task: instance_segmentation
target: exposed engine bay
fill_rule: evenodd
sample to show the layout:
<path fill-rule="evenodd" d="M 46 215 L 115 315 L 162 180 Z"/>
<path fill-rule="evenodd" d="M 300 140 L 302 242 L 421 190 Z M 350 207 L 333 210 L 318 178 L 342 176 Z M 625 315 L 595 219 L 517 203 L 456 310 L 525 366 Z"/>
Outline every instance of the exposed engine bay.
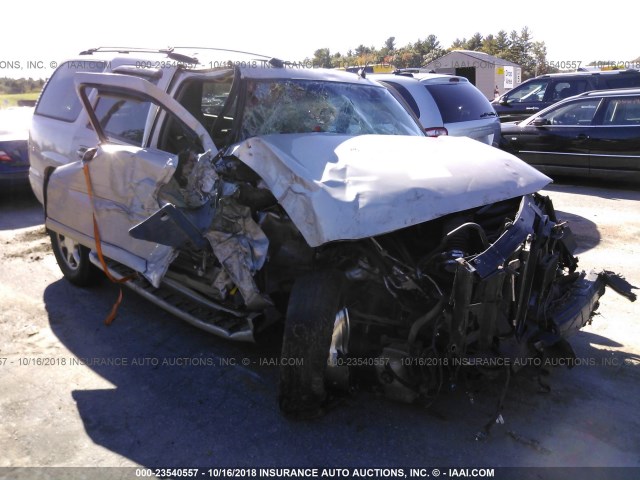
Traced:
<path fill-rule="evenodd" d="M 359 240 L 327 243 L 312 249 L 261 179 L 235 157 L 219 157 L 214 165 L 220 178 L 212 225 L 218 230 L 229 230 L 229 234 L 205 233 L 208 242 L 198 242 L 197 234 L 182 244 L 165 277 L 177 281 L 233 311 L 258 314 L 257 328 L 265 328 L 276 321 L 296 322 L 285 330 L 283 357 L 302 356 L 302 366 L 282 366 L 281 406 L 286 413 L 304 416 L 317 414 L 332 391 L 349 391 L 354 371 L 369 369 L 389 398 L 409 403 L 431 399 L 469 370 L 492 377 L 506 367 L 514 372 L 538 358 L 576 356 L 566 338 L 590 322 L 606 284 L 623 285 L 619 278 L 607 273 L 586 273 L 578 270 L 574 238 L 566 223 L 558 221 L 550 198 L 534 193 L 455 213 L 389 233 Z M 291 339 L 290 328 L 307 330 Z M 329 307 L 328 312 L 317 312 L 316 307 Z M 304 287 L 306 276 L 312 280 L 308 288 Z M 131 233 L 137 235 L 143 227 L 136 227 Z M 291 290 L 298 281 L 303 288 Z M 161 242 L 155 235 L 150 240 Z"/>

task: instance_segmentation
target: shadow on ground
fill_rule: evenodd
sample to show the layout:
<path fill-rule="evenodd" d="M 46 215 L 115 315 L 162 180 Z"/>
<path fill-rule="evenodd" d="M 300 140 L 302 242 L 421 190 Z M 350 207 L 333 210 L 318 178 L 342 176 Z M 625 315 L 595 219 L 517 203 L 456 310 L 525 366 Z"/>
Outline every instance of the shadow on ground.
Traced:
<path fill-rule="evenodd" d="M 559 221 L 564 221 L 568 222 L 568 225 L 575 237 L 577 247 L 574 254 L 578 254 L 594 248 L 601 242 L 601 236 L 597 224 L 590 220 L 578 215 L 562 211 L 556 211 L 557 217 Z"/>
<path fill-rule="evenodd" d="M 599 365 L 556 370 L 547 381 L 552 387 L 551 393 L 541 395 L 537 376 L 515 375 L 504 409 L 505 425 L 496 425 L 487 442 L 476 442 L 475 435 L 494 413 L 503 380 L 485 383 L 478 391 L 461 384 L 427 408 L 394 403 L 369 392 L 358 392 L 322 419 L 296 423 L 281 417 L 276 400 L 278 371 L 276 366 L 261 364 L 262 359 L 277 359 L 280 346 L 276 339 L 265 345 L 238 344 L 219 339 L 189 326 L 126 290 L 118 319 L 109 328 L 101 322 L 117 295 L 117 288 L 105 283 L 91 290 L 77 289 L 61 279 L 45 288 L 44 300 L 53 332 L 74 355 L 84 360 L 96 373 L 113 384 L 113 388 L 89 390 L 68 385 L 88 435 L 94 443 L 147 467 L 224 466 L 305 466 L 340 467 L 441 465 L 456 466 L 526 466 L 555 465 L 625 464 L 629 459 L 604 457 L 610 452 L 590 454 L 593 444 L 584 444 L 592 435 L 603 437 L 635 459 L 637 439 L 617 435 L 599 421 L 592 425 L 579 407 L 587 401 L 610 401 L 609 392 L 598 390 L 612 370 Z M 612 354 L 593 345 L 607 345 L 607 339 L 583 332 L 579 333 L 579 356 L 600 360 Z M 631 385 L 640 385 L 637 367 L 622 370 Z M 588 432 L 578 441 L 572 441 L 573 430 Z M 618 362 L 625 362 L 624 353 L 615 353 Z M 640 387 L 633 387 L 629 393 L 631 399 Z M 110 361 L 127 365 L 106 365 Z"/>

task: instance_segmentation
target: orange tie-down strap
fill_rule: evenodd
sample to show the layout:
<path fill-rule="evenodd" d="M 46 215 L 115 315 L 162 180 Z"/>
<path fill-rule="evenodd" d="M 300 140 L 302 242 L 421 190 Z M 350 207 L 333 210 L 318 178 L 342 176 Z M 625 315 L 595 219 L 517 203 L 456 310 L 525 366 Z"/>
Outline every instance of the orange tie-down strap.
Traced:
<path fill-rule="evenodd" d="M 100 232 L 96 217 L 96 213 L 94 197 L 91 179 L 89 169 L 89 163 L 85 161 L 83 168 L 88 194 L 92 209 L 93 228 L 97 255 L 103 270 L 108 279 L 113 283 L 120 284 L 124 283 L 136 277 L 135 273 L 119 279 L 114 277 L 110 272 L 105 261 L 102 251 Z M 110 312 L 103 322 L 107 325 L 110 325 L 117 316 L 118 309 L 122 301 L 123 297 L 122 287 L 120 286 L 117 300 L 113 305 Z"/>

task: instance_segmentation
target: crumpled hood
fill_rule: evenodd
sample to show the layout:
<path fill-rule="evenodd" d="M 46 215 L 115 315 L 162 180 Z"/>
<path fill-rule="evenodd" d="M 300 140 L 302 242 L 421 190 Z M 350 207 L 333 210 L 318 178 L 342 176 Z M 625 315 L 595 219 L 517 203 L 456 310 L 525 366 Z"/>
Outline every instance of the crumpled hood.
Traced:
<path fill-rule="evenodd" d="M 452 213 L 535 192 L 550 183 L 551 179 L 512 155 L 468 138 L 454 137 L 425 137 L 370 135 L 355 136 L 312 133 L 308 134 L 279 134 L 250 138 L 236 145 L 231 153 L 253 169 L 264 181 L 310 245 L 314 247 L 334 240 L 353 240 L 378 235 L 434 219 Z"/>

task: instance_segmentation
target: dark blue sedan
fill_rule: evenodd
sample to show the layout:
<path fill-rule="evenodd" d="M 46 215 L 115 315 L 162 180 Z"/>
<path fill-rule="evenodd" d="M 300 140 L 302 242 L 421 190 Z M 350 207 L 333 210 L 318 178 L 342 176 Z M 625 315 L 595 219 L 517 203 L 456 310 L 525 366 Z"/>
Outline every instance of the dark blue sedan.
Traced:
<path fill-rule="evenodd" d="M 28 132 L 34 108 L 28 107 L 14 107 L 0 110 L 0 189 L 4 190 L 9 188 L 20 187 L 28 188 L 29 183 L 28 176 L 29 171 L 28 148 Z"/>

